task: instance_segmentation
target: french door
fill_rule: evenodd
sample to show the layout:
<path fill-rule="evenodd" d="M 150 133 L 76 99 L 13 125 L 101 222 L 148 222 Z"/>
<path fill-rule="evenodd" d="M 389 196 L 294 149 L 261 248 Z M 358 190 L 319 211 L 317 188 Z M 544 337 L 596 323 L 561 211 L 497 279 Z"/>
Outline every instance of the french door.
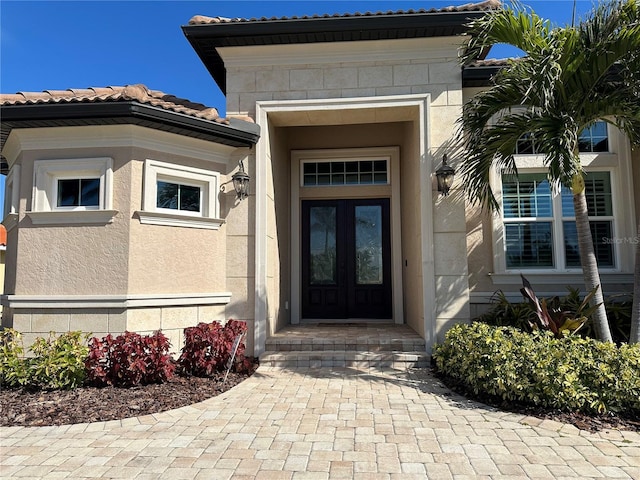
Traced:
<path fill-rule="evenodd" d="M 302 287 L 302 319 L 318 319 L 391 318 L 392 297 L 391 292 L 389 199 L 337 199 L 333 200 L 311 200 L 302 202 Z"/>

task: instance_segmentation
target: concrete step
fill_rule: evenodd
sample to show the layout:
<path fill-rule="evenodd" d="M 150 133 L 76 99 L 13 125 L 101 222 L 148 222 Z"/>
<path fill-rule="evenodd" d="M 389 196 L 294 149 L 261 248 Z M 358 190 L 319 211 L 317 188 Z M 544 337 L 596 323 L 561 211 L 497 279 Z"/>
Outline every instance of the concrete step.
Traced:
<path fill-rule="evenodd" d="M 273 337 L 266 340 L 266 350 L 273 351 L 358 351 L 381 352 L 425 351 L 425 341 L 419 337 L 411 338 L 374 338 L 363 336 L 362 337 L 334 338 L 326 338 L 320 337 L 302 338 Z"/>
<path fill-rule="evenodd" d="M 404 370 L 409 368 L 424 367 L 429 366 L 430 358 L 424 351 L 347 351 L 343 350 L 309 350 L 301 351 L 297 350 L 285 351 L 266 351 L 260 357 L 260 364 L 271 367 L 280 368 L 303 367 L 314 368 L 335 367 L 373 368 L 386 367 Z"/>

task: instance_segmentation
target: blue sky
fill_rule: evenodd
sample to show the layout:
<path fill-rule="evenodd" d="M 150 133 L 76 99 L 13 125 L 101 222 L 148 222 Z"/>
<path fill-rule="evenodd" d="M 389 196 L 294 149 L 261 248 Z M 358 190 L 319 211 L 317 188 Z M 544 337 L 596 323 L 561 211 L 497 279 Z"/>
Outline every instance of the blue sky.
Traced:
<path fill-rule="evenodd" d="M 378 11 L 439 8 L 468 3 L 473 0 L 428 1 L 382 0 L 356 1 L 253 1 L 231 0 L 186 1 L 44 1 L 0 0 L 0 92 L 6 93 L 142 83 L 150 88 L 215 107 L 224 115 L 225 99 L 184 36 L 180 27 L 195 15 L 251 18 Z M 559 25 L 571 23 L 574 0 L 523 1 L 540 15 Z M 577 19 L 589 12 L 593 6 L 591 1 L 576 1 Z M 500 58 L 512 53 L 496 50 L 489 58 Z M 0 204 L 3 198 L 4 179 L 0 178 Z"/>

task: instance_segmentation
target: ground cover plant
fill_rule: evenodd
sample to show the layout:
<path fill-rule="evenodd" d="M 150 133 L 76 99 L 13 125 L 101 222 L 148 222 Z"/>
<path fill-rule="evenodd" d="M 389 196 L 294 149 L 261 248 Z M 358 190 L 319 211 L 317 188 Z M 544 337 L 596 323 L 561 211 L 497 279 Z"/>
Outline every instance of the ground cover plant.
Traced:
<path fill-rule="evenodd" d="M 591 414 L 617 413 L 636 420 L 640 419 L 640 345 L 617 345 L 575 335 L 565 335 L 558 338 L 548 331 L 524 332 L 516 328 L 491 326 L 480 322 L 475 322 L 470 325 L 456 325 L 447 332 L 444 342 L 435 346 L 433 356 L 438 373 L 474 396 L 504 403 L 516 402 L 520 404 L 571 412 L 575 411 Z"/>
<path fill-rule="evenodd" d="M 26 356 L 19 332 L 8 328 L 0 332 L 0 425 L 57 425 L 111 420 L 160 412 L 198 402 L 225 392 L 251 375 L 257 367 L 255 359 L 244 357 L 245 346 L 243 341 L 237 344 L 238 358 L 231 364 L 232 348 L 237 335 L 243 340 L 247 325 L 242 322 L 229 321 L 224 327 L 217 323 L 197 325 L 202 330 L 215 330 L 218 334 L 210 337 L 199 346 L 214 353 L 216 368 L 198 372 L 198 377 L 187 371 L 171 357 L 169 340 L 160 331 L 144 336 L 129 331 L 117 336 L 108 335 L 101 339 L 94 337 L 87 343 L 88 337 L 78 332 L 69 332 L 56 337 L 51 335 L 49 339 L 37 339 Z M 181 358 L 184 362 L 197 363 L 193 359 L 193 349 L 183 348 Z M 228 365 L 231 369 L 230 373 L 225 372 Z"/>

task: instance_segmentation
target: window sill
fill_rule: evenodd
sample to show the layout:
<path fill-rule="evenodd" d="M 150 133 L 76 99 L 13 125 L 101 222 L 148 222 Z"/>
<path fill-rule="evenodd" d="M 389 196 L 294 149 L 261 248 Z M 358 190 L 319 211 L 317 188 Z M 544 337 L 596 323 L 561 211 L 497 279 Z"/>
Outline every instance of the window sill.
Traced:
<path fill-rule="evenodd" d="M 147 224 L 191 228 L 218 230 L 225 220 L 206 217 L 198 217 L 160 212 L 144 211 L 137 211 L 136 213 L 141 224 Z"/>
<path fill-rule="evenodd" d="M 34 211 L 26 212 L 34 225 L 54 225 L 77 224 L 84 224 L 105 225 L 111 223 L 118 212 L 117 210 L 75 210 L 73 211 Z"/>
<path fill-rule="evenodd" d="M 580 284 L 585 281 L 581 271 L 565 271 L 533 272 L 521 271 L 523 272 L 495 273 L 490 273 L 489 275 L 494 285 L 522 285 L 520 273 L 526 277 L 532 285 L 559 284 L 567 285 L 574 284 Z M 600 276 L 603 283 L 626 283 L 633 284 L 634 278 L 633 274 L 629 273 L 610 271 L 604 271 L 600 269 Z"/>

